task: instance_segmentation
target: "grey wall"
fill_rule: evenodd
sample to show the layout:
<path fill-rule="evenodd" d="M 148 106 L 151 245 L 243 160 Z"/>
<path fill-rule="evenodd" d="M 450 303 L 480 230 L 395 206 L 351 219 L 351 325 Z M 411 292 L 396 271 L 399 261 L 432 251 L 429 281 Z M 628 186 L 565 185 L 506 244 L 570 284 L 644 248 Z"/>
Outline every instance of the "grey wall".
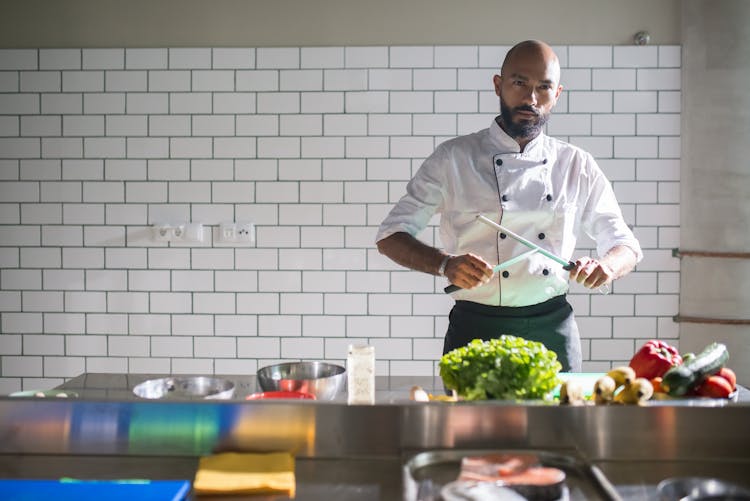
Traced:
<path fill-rule="evenodd" d="M 679 44 L 679 0 L 529 0 L 522 2 L 490 0 L 213 0 L 2 0 L 0 4 L 0 47 L 71 47 L 290 46 L 442 44 L 510 44 L 520 39 L 539 38 L 554 44 L 630 44 L 636 31 L 649 30 L 654 44 Z"/>
<path fill-rule="evenodd" d="M 681 248 L 687 250 L 745 253 L 750 251 L 750 205 L 747 201 L 750 190 L 750 170 L 747 157 L 747 142 L 750 137 L 750 98 L 745 85 L 750 78 L 750 2 L 739 0 L 690 0 L 683 3 L 683 147 L 681 173 Z M 747 292 L 750 281 L 750 260 L 734 258 L 684 257 L 681 264 L 680 315 L 721 320 L 747 320 L 750 316 L 750 296 Z M 681 328 L 681 345 L 686 349 L 699 350 L 711 340 L 723 341 L 730 347 L 731 365 L 738 373 L 738 379 L 748 385 L 750 379 L 750 326 L 743 324 L 703 323 L 682 323 Z"/>

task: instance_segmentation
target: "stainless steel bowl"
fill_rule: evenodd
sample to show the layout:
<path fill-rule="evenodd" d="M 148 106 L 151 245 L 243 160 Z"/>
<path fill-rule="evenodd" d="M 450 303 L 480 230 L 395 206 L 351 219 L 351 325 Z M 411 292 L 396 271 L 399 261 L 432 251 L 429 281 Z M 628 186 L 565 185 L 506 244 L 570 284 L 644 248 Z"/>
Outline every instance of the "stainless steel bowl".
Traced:
<path fill-rule="evenodd" d="M 263 391 L 288 391 L 303 392 L 312 394 L 319 400 L 333 400 L 343 388 L 346 376 L 346 369 L 339 365 L 320 362 L 292 362 L 272 365 L 263 367 L 257 371 L 257 380 L 260 387 Z"/>
<path fill-rule="evenodd" d="M 233 382 L 226 379 L 202 376 L 193 377 L 172 377 L 148 380 L 137 385 L 132 391 L 136 396 L 147 399 L 230 399 L 233 395 L 235 387 Z"/>
<path fill-rule="evenodd" d="M 711 500 L 750 500 L 750 491 L 739 486 L 716 478 L 688 477 L 667 478 L 658 484 L 657 489 L 660 501 L 695 501 L 702 500 L 706 501 Z"/>

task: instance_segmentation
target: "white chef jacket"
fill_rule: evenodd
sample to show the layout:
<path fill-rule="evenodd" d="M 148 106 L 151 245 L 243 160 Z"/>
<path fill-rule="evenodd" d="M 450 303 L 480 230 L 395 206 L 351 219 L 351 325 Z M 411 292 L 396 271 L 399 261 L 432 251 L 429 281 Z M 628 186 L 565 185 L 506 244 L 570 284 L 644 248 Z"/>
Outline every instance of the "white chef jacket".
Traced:
<path fill-rule="evenodd" d="M 396 232 L 405 232 L 415 236 L 423 230 L 435 213 L 440 213 L 440 237 L 445 251 L 451 254 L 475 253 L 493 266 L 529 250 L 526 246 L 476 220 L 480 213 L 554 254 L 569 261 L 575 248 L 578 235 L 583 231 L 596 241 L 598 255 L 602 256 L 615 246 L 624 245 L 632 249 L 640 262 L 642 253 L 639 243 L 625 222 L 610 184 L 591 155 L 578 147 L 542 134 L 527 144 L 524 150 L 493 120 L 490 128 L 446 141 L 424 162 L 407 186 L 406 192 L 383 221 L 376 236 L 376 242 Z M 569 275 L 560 264 L 536 252 L 528 258 L 512 265 L 496 275 L 485 285 L 452 293 L 455 300 L 467 300 L 487 305 L 522 306 L 537 304 L 567 292 Z"/>

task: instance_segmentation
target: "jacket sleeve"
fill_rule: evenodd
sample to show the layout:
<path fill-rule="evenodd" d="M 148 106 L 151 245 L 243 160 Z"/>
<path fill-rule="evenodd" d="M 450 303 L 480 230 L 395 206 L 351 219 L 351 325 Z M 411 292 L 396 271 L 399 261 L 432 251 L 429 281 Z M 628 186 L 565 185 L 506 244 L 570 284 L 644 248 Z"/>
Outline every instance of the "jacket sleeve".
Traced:
<path fill-rule="evenodd" d="M 406 232 L 415 237 L 426 227 L 433 215 L 442 209 L 445 192 L 445 168 L 448 157 L 444 148 L 438 147 L 435 152 L 423 162 L 417 172 L 407 185 L 406 192 L 390 211 L 379 227 L 375 241 L 379 241 L 397 232 Z"/>
<path fill-rule="evenodd" d="M 586 169 L 589 173 L 589 189 L 588 198 L 584 207 L 581 224 L 583 231 L 596 242 L 598 256 L 603 256 L 614 247 L 622 245 L 629 247 L 635 254 L 639 263 L 643 259 L 643 254 L 640 244 L 625 221 L 611 184 L 590 154 L 586 154 L 588 164 Z"/>

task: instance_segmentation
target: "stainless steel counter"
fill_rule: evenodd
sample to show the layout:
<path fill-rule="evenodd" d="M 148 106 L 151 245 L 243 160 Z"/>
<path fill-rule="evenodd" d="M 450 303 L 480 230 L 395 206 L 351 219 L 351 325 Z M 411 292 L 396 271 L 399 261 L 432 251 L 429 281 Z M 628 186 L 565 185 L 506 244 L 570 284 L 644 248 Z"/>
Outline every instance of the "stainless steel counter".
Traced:
<path fill-rule="evenodd" d="M 74 392 L 84 399 L 101 399 L 131 401 L 142 400 L 133 394 L 133 388 L 144 381 L 166 377 L 166 374 L 126 374 L 86 373 L 71 379 L 55 389 Z M 433 393 L 444 393 L 441 379 L 433 377 L 401 376 L 377 376 L 376 381 L 376 403 L 397 403 L 409 400 L 409 393 L 412 386 L 418 385 Z M 255 375 L 216 375 L 217 378 L 231 380 L 235 385 L 234 395 L 231 400 L 243 400 L 249 395 L 263 390 L 257 385 L 257 379 Z M 338 395 L 334 402 L 346 403 L 346 395 L 345 391 Z"/>
<path fill-rule="evenodd" d="M 654 499 L 655 484 L 665 477 L 683 475 L 712 475 L 750 487 L 750 409 L 744 388 L 739 402 L 719 407 L 663 404 L 651 406 L 565 407 L 534 403 L 486 402 L 449 404 L 434 402 L 421 404 L 408 401 L 408 389 L 415 383 L 433 391 L 443 385 L 432 378 L 379 378 L 378 402 L 373 406 L 349 406 L 343 401 L 243 401 L 243 396 L 256 390 L 254 378 L 240 379 L 233 401 L 145 401 L 133 396 L 129 388 L 151 376 L 85 374 L 63 386 L 80 394 L 78 399 L 33 399 L 0 398 L 0 477 L 88 476 L 92 478 L 120 478 L 127 476 L 158 478 L 192 478 L 199 456 L 224 450 L 293 452 L 297 459 L 298 499 L 399 499 L 403 488 L 402 467 L 412 456 L 427 450 L 515 450 L 552 451 L 574 457 L 599 468 L 612 483 L 621 499 Z"/>

